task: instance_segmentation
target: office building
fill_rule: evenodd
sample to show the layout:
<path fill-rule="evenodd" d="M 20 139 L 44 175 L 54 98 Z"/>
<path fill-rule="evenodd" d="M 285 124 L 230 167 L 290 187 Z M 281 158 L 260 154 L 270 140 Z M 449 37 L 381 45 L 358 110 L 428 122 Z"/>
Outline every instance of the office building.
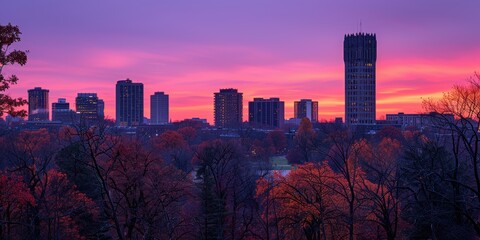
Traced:
<path fill-rule="evenodd" d="M 98 104 L 97 102 L 98 110 L 98 116 L 99 120 L 103 120 L 105 117 L 104 111 L 105 105 L 104 100 L 102 99 L 98 99 Z"/>
<path fill-rule="evenodd" d="M 124 127 L 137 126 L 143 124 L 144 114 L 144 89 L 142 83 L 134 83 L 129 79 L 117 81 L 116 88 L 116 125 Z"/>
<path fill-rule="evenodd" d="M 275 128 L 279 128 L 283 126 L 285 120 L 284 115 L 284 102 L 277 98 L 264 99 L 262 98 L 254 98 L 254 101 L 249 102 L 248 108 L 249 114 L 249 121 L 250 125 L 258 127 Z"/>
<path fill-rule="evenodd" d="M 426 114 L 406 114 L 402 112 L 397 113 L 399 114 L 386 114 L 386 123 L 393 124 L 401 126 L 404 129 L 408 127 L 414 127 L 419 129 L 423 129 L 426 127 L 431 127 L 445 122 L 443 122 L 438 119 L 447 120 L 452 123 L 454 122 L 454 114 L 442 114 L 433 112 Z"/>
<path fill-rule="evenodd" d="M 302 99 L 299 101 L 295 101 L 294 104 L 294 118 L 302 119 L 303 118 L 307 118 L 312 122 L 318 122 L 318 103 L 317 101 L 313 101 L 310 99 Z"/>
<path fill-rule="evenodd" d="M 220 89 L 220 91 L 214 94 L 214 121 L 216 127 L 235 128 L 241 127 L 243 120 L 243 94 L 236 89 L 229 88 L 231 89 Z"/>
<path fill-rule="evenodd" d="M 70 109 L 70 105 L 68 102 L 67 103 L 65 98 L 59 98 L 57 102 L 52 103 L 52 121 L 58 121 L 66 124 L 70 124 L 75 122 L 76 118 L 76 113 L 72 110 Z"/>
<path fill-rule="evenodd" d="M 76 110 L 79 115 L 80 115 L 80 120 L 83 124 L 84 123 L 86 122 L 91 123 L 95 122 L 99 120 L 98 105 L 98 101 L 99 101 L 98 97 L 96 93 L 78 93 L 76 99 Z"/>
<path fill-rule="evenodd" d="M 36 87 L 33 89 L 28 90 L 28 100 L 29 104 L 28 109 L 28 120 L 31 121 L 48 121 L 49 119 L 49 90 L 45 89 L 43 89 L 40 87 Z"/>
<path fill-rule="evenodd" d="M 376 122 L 376 67 L 377 47 L 375 34 L 357 33 L 353 34 L 345 35 L 344 42 L 345 83 L 345 123 L 348 125 L 374 125 Z"/>
<path fill-rule="evenodd" d="M 169 95 L 165 94 L 164 93 L 164 92 L 155 92 L 154 95 L 150 95 L 150 124 L 161 124 L 168 123 L 169 119 Z"/>

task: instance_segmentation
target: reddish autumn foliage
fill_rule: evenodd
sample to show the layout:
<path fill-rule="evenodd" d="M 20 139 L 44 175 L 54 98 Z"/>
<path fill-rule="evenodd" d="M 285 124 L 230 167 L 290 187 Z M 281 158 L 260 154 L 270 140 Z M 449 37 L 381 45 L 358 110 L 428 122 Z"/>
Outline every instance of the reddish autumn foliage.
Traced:
<path fill-rule="evenodd" d="M 154 139 L 153 145 L 158 151 L 162 157 L 167 163 L 172 164 L 178 168 L 188 173 L 191 169 L 190 161 L 191 157 L 191 152 L 189 146 L 187 142 L 182 134 L 176 131 L 167 131 Z M 185 127 L 183 131 L 187 138 L 193 137 L 192 132 L 194 129 L 190 127 Z"/>
<path fill-rule="evenodd" d="M 56 170 L 51 170 L 41 176 L 33 192 L 28 187 L 25 183 L 22 178 L 15 175 L 11 175 L 0 176 L 0 212 L 1 216 L 0 229 L 0 237 L 3 239 L 19 239 L 23 238 L 36 239 L 84 239 L 82 232 L 82 219 L 88 215 L 94 217 L 98 215 L 98 210 L 94 202 L 85 195 L 77 190 L 75 185 L 71 184 L 68 180 L 65 174 L 57 172 Z"/>
<path fill-rule="evenodd" d="M 192 186 L 192 182 L 186 174 L 172 166 L 165 164 L 156 156 L 146 151 L 139 143 L 125 141 L 113 149 L 114 156 L 107 161 L 103 167 L 110 170 L 104 173 L 111 203 L 106 207 L 109 216 L 115 224 L 117 231 L 123 233 L 123 238 L 128 239 L 144 238 L 149 239 L 174 239 L 187 234 L 192 223 L 183 211 L 183 205 L 190 194 Z"/>
<path fill-rule="evenodd" d="M 317 164 L 310 163 L 300 166 L 285 177 L 278 174 L 260 179 L 258 182 L 256 195 L 262 205 L 263 209 L 262 217 L 264 225 L 263 230 L 265 235 L 272 239 L 327 239 L 339 237 L 345 231 L 340 217 L 343 201 L 338 195 L 335 179 L 335 175 L 331 169 L 325 164 Z"/>
<path fill-rule="evenodd" d="M 197 131 L 194 127 L 188 126 L 180 128 L 176 131 L 185 139 L 183 140 L 187 141 L 188 143 L 192 143 L 195 139 L 197 135 Z"/>
<path fill-rule="evenodd" d="M 317 135 L 309 119 L 307 118 L 303 118 L 297 131 L 295 134 L 295 144 L 296 144 L 295 148 L 290 151 L 294 153 L 289 154 L 290 157 L 296 157 L 294 158 L 288 158 L 289 162 L 294 164 L 299 163 L 312 162 L 314 157 L 313 154 L 316 149 L 316 141 Z"/>
<path fill-rule="evenodd" d="M 271 154 L 274 150 L 270 142 L 258 140 L 259 139 L 255 139 L 253 142 L 253 144 L 251 144 L 250 151 L 251 156 L 255 159 L 267 161 L 271 155 Z"/>
<path fill-rule="evenodd" d="M 275 130 L 270 132 L 269 132 L 267 136 L 266 141 L 271 144 L 273 149 L 273 153 L 278 154 L 282 153 L 285 149 L 287 146 L 287 140 L 285 136 L 285 133 L 281 130 Z"/>
<path fill-rule="evenodd" d="M 26 219 L 26 210 L 29 205 L 35 205 L 35 202 L 26 185 L 21 177 L 3 172 L 0 174 L 0 239 L 10 239 L 14 236 L 18 235 L 22 230 L 22 226 L 18 225 Z"/>
<path fill-rule="evenodd" d="M 154 146 L 162 150 L 168 150 L 177 149 L 185 146 L 186 142 L 183 137 L 179 132 L 173 131 L 166 131 L 166 132 L 162 134 L 158 137 L 154 139 Z"/>
<path fill-rule="evenodd" d="M 42 184 L 38 185 L 35 192 L 36 206 L 38 210 L 38 217 L 40 221 L 41 238 L 48 239 L 85 239 L 81 232 L 80 225 L 82 218 L 87 215 L 94 216 L 98 216 L 98 210 L 94 202 L 83 193 L 79 192 L 74 185 L 69 182 L 66 175 L 55 170 L 50 170 L 44 177 Z"/>

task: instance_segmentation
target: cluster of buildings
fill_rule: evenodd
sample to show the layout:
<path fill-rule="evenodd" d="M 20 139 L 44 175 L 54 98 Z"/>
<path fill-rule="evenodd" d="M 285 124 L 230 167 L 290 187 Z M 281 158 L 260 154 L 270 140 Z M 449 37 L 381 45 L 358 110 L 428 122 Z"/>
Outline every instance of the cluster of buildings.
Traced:
<path fill-rule="evenodd" d="M 78 93 L 75 101 L 76 111 L 72 110 L 65 98 L 59 98 L 58 102 L 52 103 L 52 122 L 67 124 L 78 123 L 93 124 L 98 121 L 104 119 L 104 101 L 98 97 L 96 93 Z M 146 124 L 144 120 L 144 87 L 142 83 L 135 83 L 129 79 L 118 81 L 116 85 L 116 127 L 133 127 Z M 243 94 L 236 89 L 220 89 L 220 91 L 214 94 L 214 126 L 222 128 L 240 128 L 243 124 Z M 281 128 L 285 121 L 284 102 L 277 98 L 255 98 L 248 105 L 249 111 L 248 122 L 253 126 L 267 128 Z M 49 90 L 36 87 L 28 91 L 29 108 L 28 113 L 28 122 L 44 122 L 49 121 Z M 169 96 L 163 92 L 155 92 L 150 98 L 150 125 L 165 124 L 169 122 Z M 300 119 L 307 117 L 314 121 L 318 121 L 318 102 L 306 98 L 295 102 L 295 118 Z"/>
<path fill-rule="evenodd" d="M 66 102 L 66 98 L 59 98 L 57 102 L 52 103 L 52 122 L 60 122 L 65 124 L 69 124 L 81 121 L 84 122 L 94 122 L 104 118 L 104 109 L 105 105 L 103 100 L 98 98 L 97 93 L 78 93 L 76 99 L 75 98 L 76 111 L 73 111 L 70 107 L 70 103 Z M 49 90 L 36 87 L 33 89 L 28 90 L 28 99 L 29 103 L 28 112 L 28 121 L 35 122 L 40 122 L 49 121 Z"/>
<path fill-rule="evenodd" d="M 243 122 L 243 94 L 236 89 L 220 89 L 220 91 L 214 94 L 214 124 L 216 127 L 227 128 L 238 128 L 242 126 Z M 253 101 L 248 102 L 248 122 L 251 126 L 261 128 L 281 128 L 285 122 L 285 103 L 278 98 L 273 97 L 268 99 L 260 98 L 254 98 Z M 307 117 L 313 122 L 318 121 L 318 102 L 310 99 L 301 99 L 300 101 L 296 101 L 295 104 L 294 119 L 301 119 Z"/>
<path fill-rule="evenodd" d="M 79 123 L 88 124 L 93 124 L 105 118 L 104 110 L 105 106 L 104 101 L 98 97 L 96 93 L 78 93 L 75 102 L 75 110 L 70 109 L 70 103 L 66 102 L 66 98 L 59 98 L 57 102 L 52 103 L 52 122 L 56 123 L 67 124 Z M 118 81 L 116 87 L 116 125 L 122 127 L 143 125 L 144 121 L 144 89 L 142 83 L 133 83 L 130 79 Z M 49 90 L 36 87 L 33 89 L 28 90 L 28 100 L 29 104 L 28 113 L 28 122 L 47 122 L 50 120 L 49 107 Z M 169 96 L 161 92 L 156 92 L 150 96 L 151 104 L 151 113 L 150 124 L 161 124 L 168 123 L 169 117 Z"/>
<path fill-rule="evenodd" d="M 345 35 L 344 40 L 345 88 L 345 125 L 350 126 L 361 126 L 372 129 L 377 125 L 388 124 L 404 126 L 408 124 L 415 125 L 422 125 L 428 115 L 424 114 L 387 114 L 387 120 L 380 123 L 376 118 L 376 72 L 377 44 L 375 34 L 358 33 Z M 142 83 L 135 83 L 129 79 L 118 81 L 116 85 L 116 127 L 134 127 L 146 124 L 144 116 L 144 87 Z M 66 124 L 78 121 L 83 122 L 94 122 L 104 118 L 104 101 L 94 93 L 78 93 L 75 104 L 76 110 L 71 110 L 68 102 L 61 98 L 57 102 L 52 104 L 52 121 L 58 121 Z M 244 125 L 243 110 L 243 94 L 236 89 L 228 88 L 214 93 L 214 126 L 221 128 L 238 128 Z M 248 121 L 251 126 L 262 128 L 281 128 L 285 122 L 285 103 L 277 97 L 270 98 L 256 98 L 248 102 Z M 49 121 L 49 110 L 48 90 L 37 87 L 28 91 L 29 107 L 29 121 Z M 150 120 L 149 124 L 154 125 L 169 123 L 169 96 L 163 92 L 155 92 L 150 98 Z M 303 99 L 294 102 L 294 117 L 286 123 L 297 123 L 303 118 L 308 118 L 313 122 L 318 122 L 319 103 L 310 99 Z M 342 118 L 337 118 L 335 122 L 342 122 Z"/>

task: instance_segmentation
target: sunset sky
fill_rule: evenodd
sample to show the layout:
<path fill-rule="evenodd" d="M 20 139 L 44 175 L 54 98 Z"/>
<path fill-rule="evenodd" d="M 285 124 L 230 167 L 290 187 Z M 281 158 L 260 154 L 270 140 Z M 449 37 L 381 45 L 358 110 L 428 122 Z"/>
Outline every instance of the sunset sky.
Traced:
<path fill-rule="evenodd" d="M 293 118 L 293 101 L 308 97 L 319 102 L 319 118 L 325 120 L 344 116 L 344 84 L 343 39 L 345 34 L 361 31 L 376 34 L 378 51 L 377 64 L 377 118 L 381 119 L 387 113 L 405 112 L 412 113 L 422 112 L 421 99 L 439 96 L 454 84 L 462 83 L 480 69 L 480 0 L 455 1 L 451 0 L 422 1 L 406 0 L 339 1 L 327 0 L 306 1 L 280 0 L 173 0 L 165 1 L 85 0 L 81 1 L 49 0 L 14 0 L 1 3 L 0 25 L 11 23 L 19 26 L 22 32 L 22 41 L 13 47 L 29 51 L 27 64 L 23 67 L 5 67 L 4 74 L 17 74 L 21 81 L 7 93 L 17 97 L 27 97 L 27 89 L 37 86 L 50 90 L 50 104 L 60 98 L 66 98 L 74 109 L 76 92 L 95 92 L 105 100 L 106 116 L 115 117 L 115 82 L 128 78 L 145 85 L 145 117 L 150 117 L 149 96 L 156 91 L 163 91 L 170 95 L 170 118 L 174 120 L 197 117 L 213 120 L 213 93 L 222 88 L 237 88 L 244 96 L 244 120 L 248 120 L 247 103 L 255 97 L 278 97 L 286 103 L 285 118 Z"/>

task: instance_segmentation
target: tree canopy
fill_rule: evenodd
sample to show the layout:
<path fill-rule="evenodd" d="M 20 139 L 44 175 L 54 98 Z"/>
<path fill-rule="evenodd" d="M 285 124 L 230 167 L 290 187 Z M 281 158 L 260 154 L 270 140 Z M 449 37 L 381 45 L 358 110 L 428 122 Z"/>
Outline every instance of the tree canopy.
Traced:
<path fill-rule="evenodd" d="M 19 98 L 15 98 L 3 93 L 5 91 L 18 82 L 18 76 L 14 75 L 5 76 L 3 72 L 5 66 L 9 65 L 18 64 L 22 66 L 26 64 L 27 60 L 27 56 L 26 51 L 16 50 L 17 49 L 10 50 L 10 46 L 16 42 L 19 42 L 21 33 L 19 27 L 8 24 L 6 25 L 0 25 L 0 117 L 6 113 L 14 116 L 25 117 L 27 114 L 26 110 L 17 110 L 17 108 L 27 103 L 26 99 Z"/>

